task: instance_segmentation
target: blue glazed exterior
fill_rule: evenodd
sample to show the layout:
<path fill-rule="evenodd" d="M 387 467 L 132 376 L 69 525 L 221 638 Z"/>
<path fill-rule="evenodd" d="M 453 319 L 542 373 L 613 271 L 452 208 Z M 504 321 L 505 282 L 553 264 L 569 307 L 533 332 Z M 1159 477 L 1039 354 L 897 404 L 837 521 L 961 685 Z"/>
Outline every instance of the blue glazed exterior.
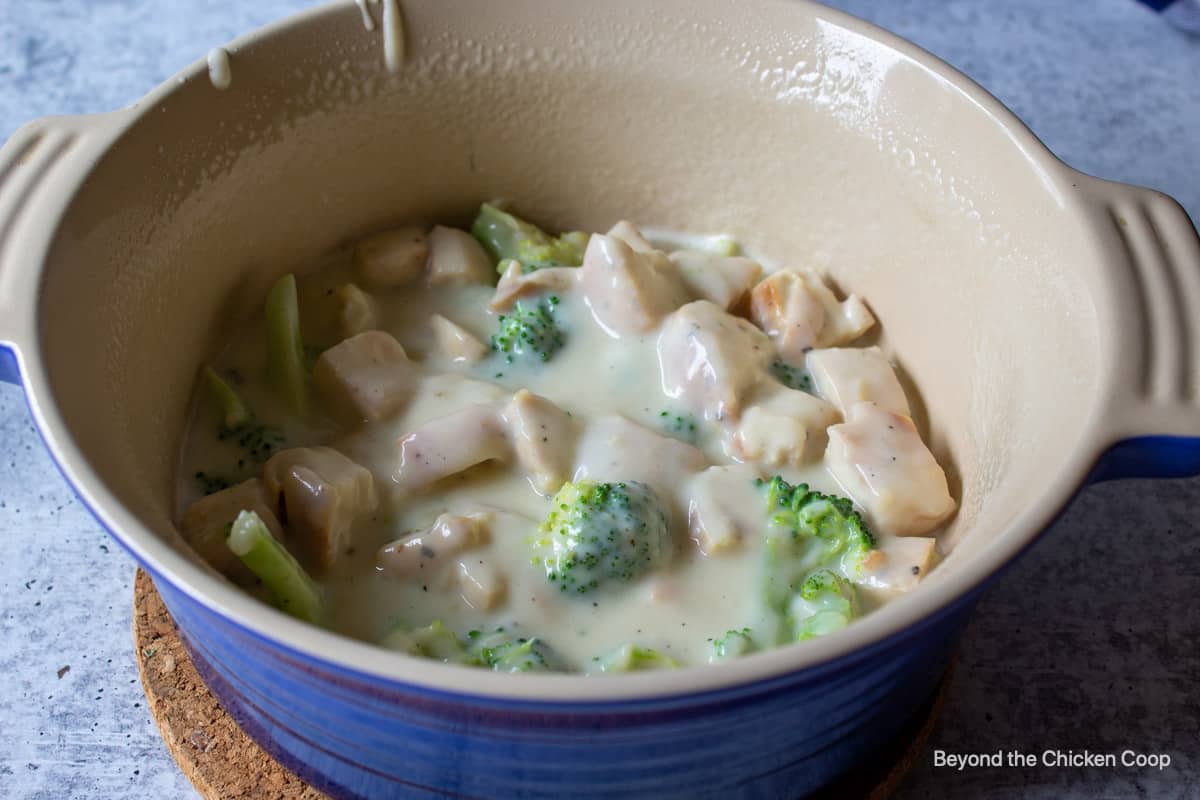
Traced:
<path fill-rule="evenodd" d="M 20 377 L 18 365 L 15 353 L 12 349 L 0 344 L 0 382 L 20 385 Z"/>
<path fill-rule="evenodd" d="M 1200 474 L 1200 437 L 1146 436 L 1124 440 L 1113 446 L 1101 457 L 1089 478 L 1089 483 L 1126 478 L 1180 478 Z"/>
<path fill-rule="evenodd" d="M 798 797 L 824 786 L 852 767 L 868 764 L 927 698 L 939 681 L 986 579 L 916 623 L 838 659 L 767 679 L 710 691 L 633 701 L 591 702 L 506 700 L 437 691 L 356 671 L 305 654 L 241 626 L 146 563 L 207 684 L 231 715 L 269 752 L 309 782 L 337 797 L 416 797 L 433 795 L 476 797 Z M 1136 476 L 1176 476 L 1200 472 L 1200 438 L 1144 437 L 1123 442 L 1110 449 L 1088 478 L 1093 481 Z M 0 344 L 0 380 L 17 381 L 17 359 Z M 37 374 L 39 352 L 31 346 L 21 361 Z M 117 528 L 113 537 L 133 554 L 131 533 Z"/>
<path fill-rule="evenodd" d="M 275 757 L 311 783 L 338 797 L 414 797 L 435 794 L 474 797 L 797 797 L 816 790 L 883 747 L 931 693 L 942 675 L 977 594 L 965 597 L 934 619 L 844 659 L 768 681 L 701 694 L 633 702 L 584 704 L 505 701 L 441 693 L 357 673 L 303 656 L 237 627 L 160 579 L 158 587 L 209 687 L 235 719 Z"/>

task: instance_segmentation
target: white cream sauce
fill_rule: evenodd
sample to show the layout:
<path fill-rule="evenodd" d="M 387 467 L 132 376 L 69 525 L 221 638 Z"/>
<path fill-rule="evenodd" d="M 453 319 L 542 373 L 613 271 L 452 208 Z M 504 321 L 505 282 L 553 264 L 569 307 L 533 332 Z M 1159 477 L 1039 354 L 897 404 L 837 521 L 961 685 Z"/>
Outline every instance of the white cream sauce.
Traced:
<path fill-rule="evenodd" d="M 376 27 L 375 22 L 368 5 L 368 0 L 355 0 L 361 14 L 363 25 L 366 31 L 373 32 Z"/>
<path fill-rule="evenodd" d="M 332 603 L 334 628 L 356 638 L 375 642 L 396 626 L 419 627 L 438 619 L 457 633 L 513 623 L 545 640 L 577 670 L 593 670 L 595 658 L 631 642 L 658 650 L 684 664 L 705 663 L 712 650 L 711 639 L 733 629 L 769 630 L 775 624 L 762 599 L 762 536 L 733 538 L 706 554 L 689 533 L 689 511 L 697 511 L 696 497 L 728 508 L 731 526 L 751 524 L 764 510 L 764 493 L 751 478 L 775 475 L 830 493 L 840 489 L 818 455 L 799 466 L 736 466 L 717 422 L 689 413 L 664 394 L 657 347 L 660 329 L 614 338 L 596 323 L 581 297 L 565 291 L 554 314 L 566 332 L 566 346 L 545 364 L 508 364 L 498 352 L 471 366 L 440 354 L 428 320 L 439 313 L 485 342 L 497 328 L 499 313 L 488 308 L 494 286 L 414 287 L 378 295 L 378 328 L 394 334 L 423 376 L 401 414 L 348 433 L 322 417 L 291 423 L 263 382 L 265 358 L 263 323 L 255 322 L 239 333 L 217 365 L 243 379 L 239 390 L 260 419 L 284 427 L 289 446 L 322 443 L 336 448 L 371 471 L 381 498 L 381 511 L 355 528 L 353 549 L 321 579 Z M 553 402 L 584 428 L 574 455 L 575 477 L 646 481 L 667 496 L 675 553 L 669 567 L 617 588 L 576 597 L 562 593 L 547 581 L 544 567 L 533 563 L 529 540 L 551 505 L 519 470 L 488 462 L 434 484 L 428 492 L 404 493 L 394 484 L 399 440 L 414 429 L 476 403 L 504 403 L 522 387 Z M 441 513 L 471 514 L 491 511 L 487 544 L 431 564 L 417 576 L 398 578 L 377 570 L 376 551 L 406 534 L 428 528 Z M 238 448 L 213 437 L 217 417 L 200 398 L 181 462 L 178 499 L 180 512 L 201 493 L 193 474 L 232 463 Z M 474 563 L 504 577 L 504 601 L 491 611 L 471 607 L 456 575 Z M 335 287 L 352 279 L 348 253 L 326 257 L 318 270 L 301 278 L 302 287 Z M 254 476 L 259 465 L 244 462 L 232 470 L 235 481 Z M 889 591 L 864 591 L 867 607 L 887 599 Z M 698 476 L 711 465 L 735 465 L 729 472 Z M 704 481 L 726 474 L 738 477 L 721 483 L 718 491 Z M 385 2 L 385 22 L 397 10 Z"/>
<path fill-rule="evenodd" d="M 398 72 L 403 64 L 405 53 L 404 43 L 405 35 L 399 0 L 382 0 L 382 30 L 385 64 L 389 72 Z"/>
<path fill-rule="evenodd" d="M 215 88 L 222 91 L 228 89 L 232 82 L 232 73 L 229 53 L 223 48 L 214 48 L 207 54 L 207 62 L 210 81 Z"/>

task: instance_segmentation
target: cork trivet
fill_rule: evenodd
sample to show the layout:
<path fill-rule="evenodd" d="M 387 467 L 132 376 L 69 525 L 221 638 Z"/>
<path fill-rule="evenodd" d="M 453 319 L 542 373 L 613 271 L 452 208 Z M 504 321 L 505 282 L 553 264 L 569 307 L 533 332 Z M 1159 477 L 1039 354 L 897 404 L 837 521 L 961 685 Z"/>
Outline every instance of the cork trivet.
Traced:
<path fill-rule="evenodd" d="M 177 630 L 148 574 L 139 569 L 135 580 L 133 626 L 139 671 L 150 709 L 171 755 L 205 800 L 282 800 L 327 800 L 327 796 L 304 783 L 255 744 L 224 711 L 202 681 L 181 642 Z M 923 752 L 942 707 L 950 677 L 949 671 L 936 692 L 883 756 L 872 761 L 884 767 L 859 773 L 817 794 L 818 800 L 883 800 L 890 797 Z"/>
<path fill-rule="evenodd" d="M 187 777 L 205 800 L 232 800 L 236 798 L 259 800 L 328 800 L 326 795 L 310 787 L 276 762 L 246 735 L 221 707 L 202 681 L 182 644 L 174 624 L 148 574 L 139 569 L 135 580 L 133 626 L 139 671 L 150 709 L 169 752 Z"/>

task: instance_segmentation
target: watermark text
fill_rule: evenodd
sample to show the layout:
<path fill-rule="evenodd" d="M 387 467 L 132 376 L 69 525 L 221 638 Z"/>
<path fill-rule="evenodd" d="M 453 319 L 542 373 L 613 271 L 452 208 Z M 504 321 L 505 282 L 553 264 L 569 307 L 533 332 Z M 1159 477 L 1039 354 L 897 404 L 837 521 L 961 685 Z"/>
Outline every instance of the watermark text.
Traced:
<path fill-rule="evenodd" d="M 959 771 L 986 768 L 1026 768 L 1037 767 L 1060 768 L 1101 768 L 1105 769 L 1124 768 L 1165 770 L 1172 765 L 1172 757 L 1166 753 L 1148 753 L 1133 749 L 1125 749 L 1118 752 L 1102 752 L 1047 749 L 1040 752 L 1002 749 L 992 752 L 956 753 L 934 748 L 932 755 L 934 767 L 955 769 Z"/>

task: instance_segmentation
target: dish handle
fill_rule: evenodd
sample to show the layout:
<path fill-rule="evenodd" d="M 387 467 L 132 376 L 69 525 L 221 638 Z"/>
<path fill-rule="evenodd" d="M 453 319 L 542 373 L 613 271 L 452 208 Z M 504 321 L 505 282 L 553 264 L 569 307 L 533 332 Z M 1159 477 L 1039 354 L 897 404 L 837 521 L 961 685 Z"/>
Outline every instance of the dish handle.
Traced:
<path fill-rule="evenodd" d="M 19 383 L 24 349 L 32 342 L 35 330 L 35 307 L 42 263 L 58 225 L 61 213 L 91 169 L 132 117 L 131 110 L 92 115 L 49 117 L 31 121 L 15 132 L 0 149 L 0 381 Z"/>
<path fill-rule="evenodd" d="M 1108 379 L 1100 421 L 1099 456 L 1091 477 L 1092 482 L 1131 477 L 1180 477 L 1200 475 L 1200 236 L 1185 210 L 1174 199 L 1152 190 L 1088 178 L 1094 185 L 1095 209 L 1106 248 L 1123 256 L 1128 268 L 1112 276 L 1116 292 L 1110 332 L 1116 344 L 1116 365 Z"/>

